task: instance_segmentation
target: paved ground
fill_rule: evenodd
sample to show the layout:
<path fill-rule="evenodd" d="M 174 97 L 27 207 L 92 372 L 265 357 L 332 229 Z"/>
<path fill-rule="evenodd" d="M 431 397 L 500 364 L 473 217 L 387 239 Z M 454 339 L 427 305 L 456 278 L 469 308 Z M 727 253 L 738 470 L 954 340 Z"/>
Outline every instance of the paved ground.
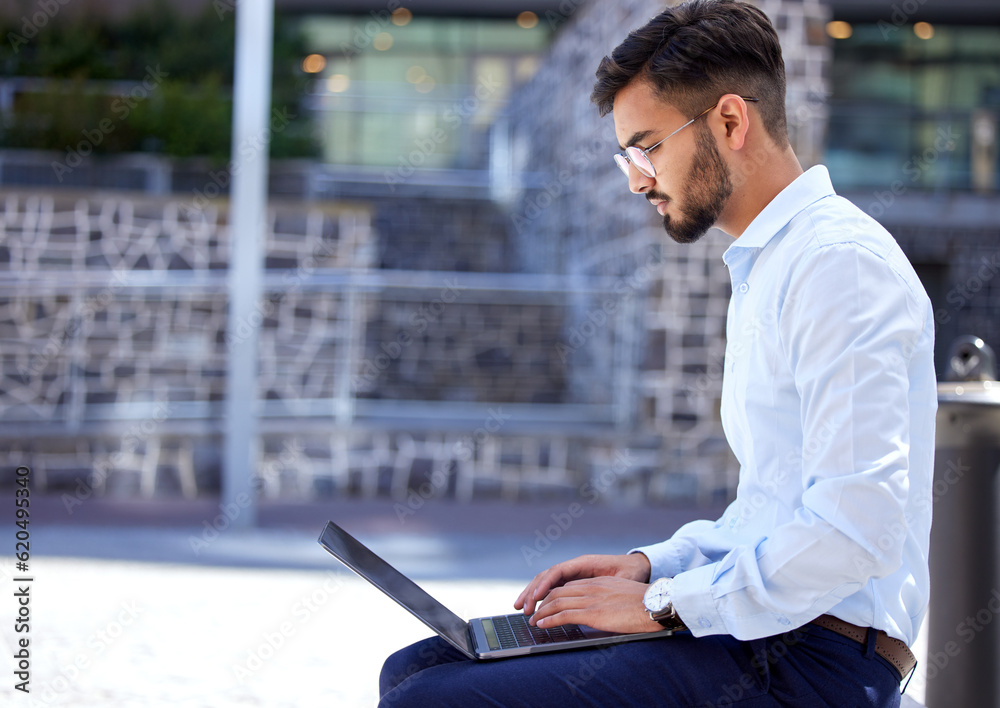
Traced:
<path fill-rule="evenodd" d="M 217 504 L 116 504 L 96 499 L 67 510 L 57 497 L 33 500 L 31 577 L 31 695 L 14 692 L 10 663 L 19 635 L 14 632 L 13 558 L 0 555 L 0 704 L 92 708 L 145 706 L 311 708 L 374 706 L 378 670 L 386 653 L 429 634 L 421 624 L 367 584 L 345 571 L 315 543 L 322 525 L 331 518 L 355 533 L 461 616 L 477 616 L 507 610 L 527 578 L 548 564 L 585 552 L 617 552 L 666 535 L 695 514 L 686 511 L 585 508 L 577 517 L 563 515 L 569 505 L 452 505 L 429 502 L 418 507 L 376 503 L 270 506 L 260 511 L 260 528 L 245 532 L 227 528 Z M 918 675 L 908 692 L 922 697 Z M 0 496 L 0 508 L 14 508 L 11 499 Z"/>

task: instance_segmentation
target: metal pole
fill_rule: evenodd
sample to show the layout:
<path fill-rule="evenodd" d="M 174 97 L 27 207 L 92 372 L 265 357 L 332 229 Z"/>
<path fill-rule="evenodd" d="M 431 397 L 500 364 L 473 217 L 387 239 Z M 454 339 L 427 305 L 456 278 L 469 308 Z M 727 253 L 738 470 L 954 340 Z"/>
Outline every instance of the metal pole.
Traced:
<path fill-rule="evenodd" d="M 236 35 L 232 151 L 232 183 L 229 221 L 231 252 L 228 287 L 229 303 L 227 330 L 228 358 L 222 491 L 222 503 L 230 518 L 232 527 L 249 528 L 256 524 L 256 500 L 252 477 L 256 472 L 258 416 L 257 386 L 258 329 L 262 320 L 261 310 L 263 247 L 266 235 L 268 153 L 270 134 L 268 122 L 271 97 L 273 28 L 273 0 L 244 0 L 235 7 Z"/>

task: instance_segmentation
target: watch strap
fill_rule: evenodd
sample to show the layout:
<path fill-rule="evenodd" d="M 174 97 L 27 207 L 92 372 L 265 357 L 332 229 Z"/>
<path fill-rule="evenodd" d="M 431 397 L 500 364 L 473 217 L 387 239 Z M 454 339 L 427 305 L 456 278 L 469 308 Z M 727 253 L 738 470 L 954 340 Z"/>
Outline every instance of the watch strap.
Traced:
<path fill-rule="evenodd" d="M 672 605 L 667 612 L 663 612 L 654 614 L 652 611 L 646 611 L 651 620 L 657 622 L 667 629 L 675 630 L 686 630 L 686 626 L 677 614 Z"/>

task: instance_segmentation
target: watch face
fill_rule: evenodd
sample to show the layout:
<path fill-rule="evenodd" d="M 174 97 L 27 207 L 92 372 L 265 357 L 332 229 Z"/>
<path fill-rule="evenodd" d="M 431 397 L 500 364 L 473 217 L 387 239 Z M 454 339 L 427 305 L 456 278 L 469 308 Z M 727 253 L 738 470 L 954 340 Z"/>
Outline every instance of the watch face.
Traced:
<path fill-rule="evenodd" d="M 664 610 L 671 603 L 671 596 L 670 591 L 672 582 L 672 578 L 659 578 L 647 588 L 644 598 L 644 604 L 647 610 L 654 613 Z"/>

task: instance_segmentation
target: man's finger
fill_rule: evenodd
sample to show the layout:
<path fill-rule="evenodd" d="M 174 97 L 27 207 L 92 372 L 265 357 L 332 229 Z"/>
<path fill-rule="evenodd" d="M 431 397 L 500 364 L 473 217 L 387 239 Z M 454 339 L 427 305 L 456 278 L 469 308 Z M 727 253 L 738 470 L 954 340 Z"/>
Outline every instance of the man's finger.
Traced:
<path fill-rule="evenodd" d="M 515 609 L 523 609 L 525 614 L 529 614 L 533 611 L 535 603 L 533 598 L 535 593 L 536 584 L 534 579 L 521 593 L 515 601 L 514 606 Z"/>
<path fill-rule="evenodd" d="M 534 611 L 536 603 L 547 595 L 552 588 L 560 584 L 563 579 L 562 569 L 558 566 L 554 566 L 539 574 L 533 579 L 517 599 L 514 606 L 517 609 L 523 609 L 526 614 L 530 614 Z"/>
<path fill-rule="evenodd" d="M 546 597 L 528 622 L 535 625 L 540 621 L 546 619 L 550 619 L 554 616 L 561 615 L 567 611 L 581 609 L 586 607 L 588 603 L 585 597 L 578 595 L 566 595 L 561 593 L 556 598 L 551 594 Z M 566 622 L 565 618 L 561 617 L 561 621 L 554 624 L 548 624 L 548 626 L 555 626 L 555 624 L 562 624 Z"/>
<path fill-rule="evenodd" d="M 534 577 L 521 592 L 515 601 L 514 606 L 517 610 L 527 606 L 531 602 L 531 598 L 541 578 L 550 569 L 548 569 L 537 574 Z"/>
<path fill-rule="evenodd" d="M 553 607 L 564 608 L 569 605 L 577 607 L 586 602 L 586 598 L 591 594 L 587 589 L 590 581 L 585 580 L 570 581 L 556 588 L 551 589 L 541 600 L 533 615 L 543 617 L 553 612 Z"/>

